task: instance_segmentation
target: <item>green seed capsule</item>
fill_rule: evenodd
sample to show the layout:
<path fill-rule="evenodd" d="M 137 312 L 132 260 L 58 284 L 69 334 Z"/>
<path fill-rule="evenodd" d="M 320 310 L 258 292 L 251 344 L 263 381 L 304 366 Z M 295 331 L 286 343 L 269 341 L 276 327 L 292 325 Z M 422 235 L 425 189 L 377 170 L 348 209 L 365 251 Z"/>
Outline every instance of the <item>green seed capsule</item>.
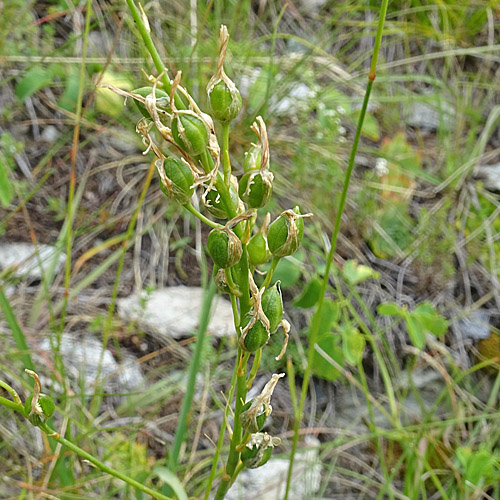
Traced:
<path fill-rule="evenodd" d="M 255 266 L 260 265 L 266 263 L 270 259 L 271 255 L 268 245 L 267 239 L 262 232 L 257 232 L 249 241 L 247 245 L 248 255 L 249 260 L 251 264 Z"/>
<path fill-rule="evenodd" d="M 300 214 L 299 208 L 295 206 L 295 209 L 284 211 L 270 226 L 268 232 L 268 242 L 269 248 L 272 254 L 277 257 L 283 257 L 291 255 L 298 249 L 303 236 L 304 226 L 302 217 L 298 217 Z"/>
<path fill-rule="evenodd" d="M 219 267 L 224 269 L 233 266 L 238 263 L 242 255 L 242 246 L 241 242 L 234 232 L 227 228 L 218 228 L 211 231 L 208 237 L 207 244 L 208 250 L 215 264 Z"/>
<path fill-rule="evenodd" d="M 160 177 L 160 187 L 163 193 L 167 196 L 174 199 L 183 205 L 189 201 L 194 192 L 194 177 L 189 165 L 174 157 L 169 157 L 164 162 L 164 169 L 167 179 L 167 185 L 164 185 Z"/>
<path fill-rule="evenodd" d="M 163 109 L 168 109 L 169 105 L 169 97 L 167 93 L 161 89 L 156 88 L 155 94 L 157 107 Z M 150 95 L 153 91 L 152 87 L 142 87 L 131 91 L 135 94 L 137 94 L 145 98 Z M 145 118 L 151 118 L 149 113 L 143 103 L 138 101 L 134 99 L 135 104 L 141 113 Z"/>
<path fill-rule="evenodd" d="M 202 119 L 194 115 L 182 111 L 176 113 L 172 120 L 171 127 L 173 138 L 178 145 L 191 156 L 197 156 L 204 152 L 209 140 L 209 131 Z"/>
<path fill-rule="evenodd" d="M 278 280 L 274 285 L 266 290 L 263 295 L 261 304 L 264 312 L 270 323 L 270 333 L 274 333 L 278 328 L 280 326 L 283 314 L 283 304 L 281 290 L 279 285 L 280 283 Z"/>
<path fill-rule="evenodd" d="M 261 412 L 254 415 L 250 418 L 248 418 L 248 412 L 254 400 L 249 400 L 243 407 L 240 416 L 240 422 L 244 430 L 250 433 L 254 433 L 259 432 L 263 429 L 267 416 L 265 412 L 265 408 L 263 405 L 260 410 Z"/>
<path fill-rule="evenodd" d="M 32 412 L 32 401 L 33 397 L 31 394 L 26 400 L 24 406 L 25 411 L 28 418 L 32 424 L 37 426 L 44 422 L 53 415 L 55 409 L 55 405 L 53 400 L 51 397 L 44 394 L 40 394 L 38 399 L 39 411 L 37 412 Z"/>
<path fill-rule="evenodd" d="M 278 438 L 274 438 L 266 433 L 259 432 L 252 435 L 249 441 L 241 453 L 241 461 L 246 468 L 253 469 L 260 467 L 269 461 L 272 455 L 274 447 L 280 444 L 281 440 Z"/>
<path fill-rule="evenodd" d="M 209 101 L 213 118 L 222 123 L 227 123 L 233 120 L 240 112 L 242 105 L 241 95 L 234 85 L 232 90 L 222 79 L 210 90 L 208 91 Z"/>
<path fill-rule="evenodd" d="M 272 182 L 274 177 L 272 173 L 267 170 L 263 171 L 250 171 L 244 174 L 240 180 L 239 187 L 239 197 L 252 208 L 260 208 L 267 204 L 272 193 Z"/>
<path fill-rule="evenodd" d="M 247 333 L 243 339 L 242 345 L 243 349 L 249 352 L 254 352 L 256 351 L 265 345 L 269 338 L 269 334 L 264 324 L 259 320 L 257 320 Z M 252 314 L 247 314 L 243 320 L 241 327 L 244 328 L 249 323 L 252 318 Z"/>

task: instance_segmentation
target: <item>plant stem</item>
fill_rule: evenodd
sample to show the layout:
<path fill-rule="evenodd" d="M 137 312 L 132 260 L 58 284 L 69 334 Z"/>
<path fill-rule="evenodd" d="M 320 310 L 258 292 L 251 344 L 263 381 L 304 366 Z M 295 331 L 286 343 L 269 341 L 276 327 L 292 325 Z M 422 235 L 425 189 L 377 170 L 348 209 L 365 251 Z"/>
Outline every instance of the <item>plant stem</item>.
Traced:
<path fill-rule="evenodd" d="M 215 496 L 213 500 L 223 500 L 229 487 L 236 477 L 237 467 L 239 462 L 240 452 L 236 450 L 241 441 L 242 428 L 239 417 L 245 401 L 246 395 L 246 362 L 244 362 L 244 369 L 242 373 L 237 372 L 236 389 L 237 387 L 235 406 L 233 429 L 233 435 L 230 444 L 230 448 L 227 462 L 225 470 Z M 248 359 L 248 356 L 244 355 L 239 346 L 236 362 L 239 365 L 240 359 L 244 356 Z"/>
<path fill-rule="evenodd" d="M 22 404 L 16 403 L 5 398 L 0 396 L 0 405 L 2 405 L 14 410 L 22 414 L 24 414 L 24 410 Z"/>
<path fill-rule="evenodd" d="M 38 427 L 49 437 L 60 443 L 83 458 L 87 460 L 103 472 L 107 473 L 125 482 L 135 488 L 159 500 L 174 500 L 144 485 L 124 474 L 109 467 L 73 443 L 56 432 L 44 423 Z"/>
<path fill-rule="evenodd" d="M 189 202 L 184 205 L 184 206 L 188 211 L 194 215 L 203 222 L 209 226 L 213 228 L 218 228 L 222 227 L 221 225 L 212 221 L 205 216 L 201 213 Z"/>
<path fill-rule="evenodd" d="M 205 492 L 204 500 L 208 500 L 216 473 L 217 469 L 217 465 L 223 443 L 226 429 L 227 420 L 230 408 L 231 402 L 233 398 L 237 375 L 238 363 L 235 363 L 232 376 L 229 393 L 226 405 L 223 422 L 220 429 L 219 436 L 216 447 L 216 451 L 213 460 L 212 468 L 210 473 Z"/>
<path fill-rule="evenodd" d="M 294 432 L 284 500 L 288 500 L 293 470 L 293 466 L 298 443 L 300 426 L 303 416 L 305 401 L 311 375 L 316 342 L 318 338 L 321 315 L 332 262 L 338 238 L 343 213 L 345 205 L 356 154 L 372 88 L 376 75 L 376 67 L 388 4 L 388 0 L 382 0 L 379 12 L 379 19 L 373 53 L 367 85 L 348 164 L 344 179 L 344 183 L 337 211 L 334 228 L 331 239 L 330 250 L 327 257 L 325 273 L 322 282 L 320 296 L 317 308 L 313 317 L 310 334 L 307 362 L 307 366 L 304 375 L 299 406 L 298 417 L 294 423 Z"/>
<path fill-rule="evenodd" d="M 162 78 L 164 89 L 169 94 L 172 86 L 164 65 L 153 41 L 151 35 L 148 21 L 138 9 L 133 0 L 126 0 L 128 6 L 145 46 L 150 54 L 156 69 L 159 74 L 163 73 Z M 175 104 L 178 109 L 184 109 L 187 107 L 179 94 L 175 93 L 174 98 Z"/>
<path fill-rule="evenodd" d="M 230 184 L 231 170 L 231 166 L 229 154 L 229 123 L 225 123 L 222 125 L 223 143 L 223 148 L 222 148 L 224 168 L 224 179 L 225 185 L 229 188 Z"/>
<path fill-rule="evenodd" d="M 264 282 L 262 286 L 262 287 L 267 288 L 271 282 L 274 271 L 278 264 L 280 260 L 280 257 L 273 256 L 270 268 L 267 274 Z"/>

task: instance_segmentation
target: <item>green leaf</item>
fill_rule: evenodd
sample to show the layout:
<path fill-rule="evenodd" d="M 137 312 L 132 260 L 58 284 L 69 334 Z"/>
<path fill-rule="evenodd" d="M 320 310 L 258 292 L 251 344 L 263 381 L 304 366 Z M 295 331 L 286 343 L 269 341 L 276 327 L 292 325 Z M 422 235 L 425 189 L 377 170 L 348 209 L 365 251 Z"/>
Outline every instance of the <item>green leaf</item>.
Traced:
<path fill-rule="evenodd" d="M 426 337 L 425 332 L 420 323 L 411 315 L 408 312 L 405 316 L 405 320 L 410 338 L 414 346 L 420 349 L 424 349 L 426 342 Z"/>
<path fill-rule="evenodd" d="M 419 304 L 411 314 L 424 328 L 436 336 L 444 335 L 448 331 L 449 322 L 437 312 L 433 305 L 427 301 L 423 303 Z"/>
<path fill-rule="evenodd" d="M 301 275 L 301 267 L 300 262 L 303 258 L 303 253 L 298 252 L 291 258 L 285 257 L 280 260 L 273 274 L 272 283 L 273 284 L 280 279 L 282 289 L 288 288 L 295 284 L 299 279 Z"/>
<path fill-rule="evenodd" d="M 343 275 L 346 282 L 352 285 L 355 285 L 366 280 L 370 278 L 378 279 L 380 274 L 369 267 L 365 265 L 358 265 L 357 260 L 349 260 L 344 264 L 343 271 Z"/>
<path fill-rule="evenodd" d="M 309 308 L 315 305 L 318 300 L 320 296 L 322 282 L 318 276 L 314 276 L 305 286 L 302 292 L 292 303 L 293 307 L 305 308 Z"/>
<path fill-rule="evenodd" d="M 182 484 L 175 474 L 165 467 L 159 467 L 161 466 L 153 468 L 153 473 L 157 475 L 159 478 L 161 480 L 170 487 L 176 496 L 177 500 L 187 500 L 188 497 L 184 488 Z"/>
<path fill-rule="evenodd" d="M 492 469 L 493 457 L 486 450 L 482 450 L 475 453 L 469 458 L 464 479 L 475 485 L 480 486 L 480 483 L 483 478 L 488 478 L 492 473 Z"/>
<path fill-rule="evenodd" d="M 333 326 L 337 323 L 340 313 L 340 309 L 338 303 L 328 298 L 324 300 L 322 309 L 320 322 L 319 329 L 320 334 L 324 333 L 331 332 Z"/>
<path fill-rule="evenodd" d="M 3 155 L 0 152 L 0 202 L 3 208 L 7 208 L 12 200 L 13 196 L 13 190 L 11 182 L 9 176 L 10 169 Z"/>
<path fill-rule="evenodd" d="M 361 135 L 373 141 L 378 141 L 380 138 L 380 131 L 378 123 L 375 117 L 371 113 L 366 113 L 364 120 Z M 351 114 L 352 120 L 356 123 L 359 121 L 360 110 L 358 109 Z"/>
<path fill-rule="evenodd" d="M 50 71 L 39 66 L 35 66 L 28 71 L 16 84 L 15 91 L 16 96 L 22 101 L 31 96 L 39 90 L 51 84 L 53 80 L 53 77 Z"/>
<path fill-rule="evenodd" d="M 401 308 L 397 305 L 395 303 L 389 302 L 390 303 L 386 303 L 380 304 L 377 308 L 377 310 L 378 314 L 386 316 L 401 316 L 402 312 Z"/>
<path fill-rule="evenodd" d="M 326 355 L 330 357 L 340 365 L 344 367 L 344 358 L 342 349 L 339 345 L 340 336 L 330 332 L 319 336 L 317 345 L 324 351 Z M 315 350 L 313 358 L 313 365 L 312 370 L 313 374 L 329 381 L 334 381 L 340 376 L 340 372 L 323 356 Z"/>
<path fill-rule="evenodd" d="M 343 349 L 343 354 L 346 361 L 351 365 L 356 366 L 362 359 L 366 343 L 364 336 L 355 328 L 350 326 L 342 329 Z"/>
<path fill-rule="evenodd" d="M 65 82 L 65 86 L 64 91 L 58 102 L 58 106 L 70 112 L 75 112 L 78 97 L 79 87 L 79 80 L 80 80 L 78 68 L 76 66 L 71 68 L 67 75 Z"/>

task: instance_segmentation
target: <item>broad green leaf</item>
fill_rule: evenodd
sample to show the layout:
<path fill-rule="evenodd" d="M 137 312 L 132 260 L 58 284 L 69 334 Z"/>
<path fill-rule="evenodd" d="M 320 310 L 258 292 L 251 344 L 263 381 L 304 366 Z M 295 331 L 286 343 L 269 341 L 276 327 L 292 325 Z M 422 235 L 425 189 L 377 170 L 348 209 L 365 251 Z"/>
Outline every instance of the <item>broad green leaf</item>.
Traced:
<path fill-rule="evenodd" d="M 320 335 L 317 344 L 325 353 L 341 366 L 344 366 L 344 357 L 339 343 L 341 336 L 330 332 Z M 340 376 L 340 372 L 323 356 L 315 350 L 313 361 L 312 371 L 314 375 L 330 381 L 336 380 Z"/>
<path fill-rule="evenodd" d="M 187 500 L 188 497 L 184 488 L 182 484 L 175 474 L 167 468 L 158 466 L 153 469 L 153 473 L 157 475 L 159 479 L 169 486 L 172 490 L 176 496 L 177 500 Z"/>
<path fill-rule="evenodd" d="M 293 307 L 305 308 L 309 308 L 315 305 L 319 298 L 321 292 L 321 288 L 322 282 L 318 276 L 314 276 L 305 286 L 302 292 L 292 303 Z"/>
<path fill-rule="evenodd" d="M 356 366 L 361 361 L 366 343 L 364 336 L 355 328 L 350 326 L 342 329 L 343 349 L 343 354 L 346 361 L 351 365 Z"/>
<path fill-rule="evenodd" d="M 449 322 L 437 312 L 435 308 L 428 301 L 423 303 L 419 304 L 411 314 L 426 330 L 437 336 L 445 334 L 448 330 Z"/>
<path fill-rule="evenodd" d="M 66 77 L 64 91 L 58 102 L 58 104 L 61 108 L 71 112 L 75 112 L 78 97 L 79 85 L 79 69 L 75 66 L 70 69 Z"/>
<path fill-rule="evenodd" d="M 424 349 L 426 342 L 426 337 L 425 332 L 421 324 L 414 317 L 407 313 L 405 316 L 405 320 L 410 338 L 414 346 L 420 349 Z"/>
<path fill-rule="evenodd" d="M 352 285 L 355 285 L 364 281 L 370 278 L 378 279 L 380 274 L 369 267 L 365 265 L 358 265 L 357 260 L 348 260 L 344 265 L 343 270 L 343 274 L 345 281 Z"/>
<path fill-rule="evenodd" d="M 391 303 L 384 303 L 380 304 L 377 308 L 377 312 L 381 315 L 388 316 L 400 316 L 402 312 L 401 308 L 394 303 L 390 302 Z"/>
<path fill-rule="evenodd" d="M 326 298 L 323 303 L 319 328 L 320 335 L 324 333 L 331 332 L 334 325 L 338 321 L 340 310 L 338 303 L 330 299 Z"/>
<path fill-rule="evenodd" d="M 301 275 L 301 269 L 300 262 L 296 261 L 304 255 L 297 252 L 292 259 L 287 257 L 280 259 L 280 260 L 274 272 L 272 280 L 273 285 L 276 281 L 280 280 L 282 289 L 288 288 L 295 284 L 299 279 Z"/>
<path fill-rule="evenodd" d="M 53 80 L 53 77 L 50 71 L 39 66 L 35 66 L 28 71 L 17 83 L 15 89 L 15 94 L 20 100 L 24 100 L 32 95 L 39 90 L 51 84 Z"/>

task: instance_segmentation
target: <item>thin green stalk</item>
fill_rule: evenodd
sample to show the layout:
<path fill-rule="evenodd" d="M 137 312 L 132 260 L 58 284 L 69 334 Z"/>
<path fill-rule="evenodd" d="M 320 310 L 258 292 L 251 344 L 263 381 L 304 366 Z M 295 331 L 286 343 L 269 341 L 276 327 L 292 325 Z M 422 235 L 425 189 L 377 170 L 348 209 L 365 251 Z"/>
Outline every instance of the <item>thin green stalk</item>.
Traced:
<path fill-rule="evenodd" d="M 71 158 L 71 163 L 66 220 L 67 224 L 66 243 L 66 255 L 64 285 L 64 301 L 60 319 L 60 333 L 58 336 L 58 344 L 60 344 L 60 337 L 64 328 L 69 296 L 71 269 L 71 257 L 73 233 L 73 223 L 75 210 L 74 201 L 74 197 L 76 185 L 76 157 L 78 149 L 79 136 L 83 105 L 83 94 L 85 86 L 86 64 L 86 58 L 90 28 L 90 20 L 92 16 L 92 4 L 91 0 L 87 0 L 81 64 L 80 63 L 79 83 L 75 114 L 75 124 L 73 136 L 73 144 Z"/>
<path fill-rule="evenodd" d="M 237 467 L 241 453 L 236 449 L 241 442 L 242 429 L 239 417 L 245 401 L 247 389 L 246 386 L 246 362 L 245 360 L 243 370 L 239 373 L 237 372 L 235 409 L 234 416 L 233 431 L 228 458 L 223 476 L 216 493 L 214 500 L 223 500 L 231 484 L 234 480 L 236 476 Z M 236 362 L 239 365 L 241 357 L 249 358 L 243 354 L 241 348 L 239 347 Z"/>
<path fill-rule="evenodd" d="M 230 130 L 229 123 L 223 123 L 222 126 L 223 145 L 222 149 L 224 169 L 224 181 L 225 185 L 229 188 L 230 184 L 231 170 L 231 166 L 229 154 L 229 132 Z"/>
<path fill-rule="evenodd" d="M 218 441 L 217 441 L 215 454 L 213 459 L 212 466 L 205 490 L 204 500 L 208 500 L 217 471 L 217 466 L 224 440 L 226 429 L 227 420 L 232 400 L 234 395 L 234 391 L 236 384 L 237 373 L 238 367 L 238 363 L 235 363 L 232 376 L 228 398 L 226 404 L 223 421 L 219 433 Z"/>
<path fill-rule="evenodd" d="M 42 424 L 38 427 L 49 437 L 60 443 L 83 458 L 87 460 L 103 472 L 107 473 L 125 482 L 135 488 L 159 500 L 174 500 L 171 498 L 166 496 L 119 472 L 109 467 L 99 460 L 53 430 L 46 424 Z"/>
<path fill-rule="evenodd" d="M 274 272 L 280 260 L 280 257 L 273 256 L 270 268 L 267 274 L 262 286 L 263 288 L 267 288 L 269 285 L 271 281 Z"/>
<path fill-rule="evenodd" d="M 24 414 L 23 408 L 22 404 L 11 401 L 1 396 L 0 397 L 0 405 L 6 406 L 7 407 L 22 414 Z"/>
<path fill-rule="evenodd" d="M 128 6 L 145 46 L 150 54 L 156 69 L 160 75 L 162 73 L 162 81 L 164 89 L 167 93 L 170 93 L 171 85 L 165 66 L 162 61 L 160 56 L 152 39 L 148 20 L 145 15 L 144 11 L 140 12 L 133 0 L 126 0 Z M 180 96 L 176 93 L 174 97 L 175 104 L 178 109 L 185 109 L 186 105 Z"/>
<path fill-rule="evenodd" d="M 214 228 L 218 228 L 222 227 L 221 225 L 212 221 L 205 216 L 201 213 L 189 202 L 183 206 L 185 207 L 185 208 L 199 219 L 210 227 Z"/>
<path fill-rule="evenodd" d="M 120 279 L 123 269 L 126 252 L 128 248 L 128 243 L 132 238 L 138 216 L 141 209 L 155 170 L 155 164 L 152 162 L 146 176 L 143 187 L 138 200 L 137 205 L 133 213 L 123 242 L 115 276 L 110 304 L 108 308 L 107 318 L 103 329 L 102 344 L 103 348 L 101 351 L 96 378 L 96 381 L 99 381 L 102 368 L 102 364 L 106 347 L 109 339 L 112 326 L 112 322 L 117 298 Z M 100 405 L 100 390 L 96 389 L 93 396 L 90 407 L 90 413 L 96 415 Z"/>
<path fill-rule="evenodd" d="M 26 342 L 26 339 L 7 298 L 0 287 L 0 307 L 4 315 L 13 337 L 16 345 L 21 354 L 20 356 L 24 367 L 34 371 L 34 366 L 31 357 L 29 349 Z"/>
<path fill-rule="evenodd" d="M 199 370 L 206 334 L 210 318 L 211 309 L 216 291 L 216 286 L 214 280 L 209 280 L 209 286 L 205 293 L 202 305 L 194 353 L 190 365 L 186 390 L 181 407 L 173 445 L 170 451 L 168 464 L 171 471 L 175 473 L 177 468 L 179 455 L 181 446 L 185 438 L 187 427 L 188 413 L 190 412 L 196 385 L 196 376 Z"/>
<path fill-rule="evenodd" d="M 369 396 L 368 398 L 369 389 L 362 361 L 359 361 L 357 366 L 361 381 L 364 391 L 369 416 L 370 420 L 370 430 L 373 431 L 376 429 L 375 419 L 372 405 Z M 386 479 L 386 486 L 389 482 L 388 479 L 388 474 L 383 451 L 379 437 L 375 440 L 376 444 L 377 453 L 384 478 Z M 389 497 L 391 500 L 395 498 L 392 492 L 392 488 L 390 488 L 388 492 Z"/>
<path fill-rule="evenodd" d="M 339 234 L 341 221 L 345 205 L 356 154 L 372 88 L 376 75 L 376 67 L 388 4 L 388 0 L 382 0 L 379 15 L 379 19 L 368 81 L 362 106 L 344 180 L 344 184 L 340 198 L 333 231 L 326 263 L 326 267 L 321 287 L 320 299 L 312 321 L 309 343 L 307 363 L 303 381 L 299 406 L 299 418 L 294 421 L 294 432 L 284 500 L 288 500 L 293 470 L 294 461 L 298 443 L 300 426 L 303 416 L 304 406 L 312 370 L 312 366 L 316 343 L 318 338 L 321 315 L 332 262 Z"/>

